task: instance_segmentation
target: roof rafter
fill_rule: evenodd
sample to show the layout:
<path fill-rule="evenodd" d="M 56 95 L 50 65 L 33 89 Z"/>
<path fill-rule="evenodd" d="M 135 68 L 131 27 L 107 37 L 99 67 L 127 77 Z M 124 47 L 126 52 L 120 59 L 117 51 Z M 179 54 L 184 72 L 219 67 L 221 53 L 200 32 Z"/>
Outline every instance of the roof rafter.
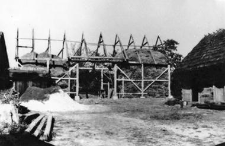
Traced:
<path fill-rule="evenodd" d="M 127 50 L 128 50 L 131 45 L 133 44 L 135 50 L 136 48 L 136 47 L 133 36 L 132 35 L 131 33 L 127 47 L 126 51 Z"/>

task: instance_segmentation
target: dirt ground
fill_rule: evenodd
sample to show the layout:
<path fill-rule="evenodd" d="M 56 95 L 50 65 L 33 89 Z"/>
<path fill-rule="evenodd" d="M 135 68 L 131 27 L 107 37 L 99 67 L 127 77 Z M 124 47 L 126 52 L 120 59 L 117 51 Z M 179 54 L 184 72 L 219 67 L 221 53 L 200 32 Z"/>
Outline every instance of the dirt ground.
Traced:
<path fill-rule="evenodd" d="M 181 109 L 177 106 L 171 107 L 164 105 L 164 99 L 120 99 L 115 101 L 110 99 L 87 99 L 80 102 L 89 106 L 89 110 L 80 112 L 52 113 L 55 118 L 55 125 L 54 129 L 55 135 L 50 143 L 57 146 L 137 146 L 212 146 L 220 144 L 221 146 L 225 141 L 225 111 L 220 111 L 206 110 L 188 106 Z"/>

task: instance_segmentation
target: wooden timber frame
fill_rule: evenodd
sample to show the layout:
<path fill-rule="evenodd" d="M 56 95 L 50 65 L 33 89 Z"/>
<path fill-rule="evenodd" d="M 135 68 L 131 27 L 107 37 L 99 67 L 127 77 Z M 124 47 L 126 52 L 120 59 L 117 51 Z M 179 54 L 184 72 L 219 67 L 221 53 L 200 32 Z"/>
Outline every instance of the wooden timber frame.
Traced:
<path fill-rule="evenodd" d="M 105 44 L 102 33 L 100 33 L 99 39 L 97 44 L 95 43 L 87 43 L 83 33 L 82 36 L 81 41 L 75 41 L 67 40 L 65 32 L 62 40 L 52 39 L 51 38 L 49 30 L 49 34 L 48 39 L 42 39 L 34 37 L 34 30 L 32 30 L 32 38 L 19 38 L 19 31 L 17 28 L 16 46 L 16 50 L 15 59 L 17 62 L 19 67 L 22 67 L 21 60 L 27 60 L 20 58 L 19 53 L 19 48 L 31 48 L 31 52 L 34 52 L 35 48 L 35 41 L 37 40 L 44 41 L 48 41 L 48 46 L 45 52 L 51 55 L 51 42 L 58 41 L 62 42 L 62 48 L 57 55 L 60 59 L 51 57 L 41 58 L 34 57 L 32 60 L 37 60 L 46 61 L 46 69 L 49 73 L 50 69 L 50 62 L 53 61 L 63 60 L 71 64 L 68 70 L 60 77 L 51 77 L 57 83 L 62 80 L 68 80 L 68 88 L 67 93 L 71 94 L 75 94 L 75 100 L 79 100 L 79 69 L 92 69 L 88 67 L 83 67 L 79 66 L 79 63 L 83 62 L 90 62 L 94 64 L 99 63 L 110 63 L 114 65 L 113 68 L 114 77 L 113 86 L 114 86 L 113 99 L 118 99 L 119 94 L 125 95 L 126 94 L 141 94 L 140 98 L 144 98 L 145 92 L 150 86 L 156 82 L 168 82 L 168 96 L 172 95 L 171 94 L 170 87 L 170 65 L 166 64 L 158 64 L 152 54 L 150 55 L 153 59 L 154 63 L 149 64 L 143 63 L 140 58 L 139 54 L 137 54 L 139 58 L 139 62 L 130 61 L 127 55 L 126 51 L 132 47 L 135 49 L 140 48 L 138 49 L 149 48 L 151 50 L 155 47 L 165 47 L 159 36 L 157 38 L 155 45 L 150 46 L 146 36 L 144 36 L 141 46 L 136 45 L 133 37 L 131 33 L 129 40 L 128 45 L 123 45 L 118 35 L 116 35 L 114 44 L 110 45 L 111 44 Z M 130 78 L 118 65 L 126 63 L 128 65 L 136 65 L 141 66 L 142 73 L 141 80 L 135 80 Z M 150 80 L 146 80 L 144 74 L 144 66 L 156 66 L 167 67 L 159 76 L 154 79 Z M 132 82 L 136 86 L 140 93 L 126 93 L 124 90 L 124 82 Z M 68 42 L 74 43 L 78 43 L 80 44 L 78 48 L 73 55 L 69 55 L 68 50 Z M 103 85 L 107 84 L 109 90 L 109 83 L 103 83 L 104 70 L 108 70 L 108 68 L 95 68 L 101 71 L 101 89 L 103 89 Z M 32 40 L 32 46 L 23 46 L 19 44 L 19 39 L 26 40 Z M 122 58 L 115 57 L 116 49 L 117 46 L 119 46 L 123 56 Z M 117 81 L 122 81 L 122 93 L 117 92 Z M 98 46 L 94 52 L 90 53 L 90 51 L 87 46 L 90 45 Z M 168 72 L 168 80 L 160 80 L 160 76 Z M 71 80 L 76 84 L 76 91 L 70 91 L 71 87 Z M 112 55 L 108 55 L 107 48 L 109 46 L 113 47 Z M 103 49 L 103 55 L 99 55 L 99 50 L 102 45 Z M 118 72 L 122 73 L 124 76 L 122 79 L 118 77 Z M 76 72 L 76 76 L 74 77 L 71 76 L 71 72 Z M 141 82 L 141 87 L 138 87 L 135 82 Z M 152 82 L 145 87 L 145 82 Z"/>
<path fill-rule="evenodd" d="M 138 80 L 132 79 L 119 67 L 115 64 L 114 67 L 114 93 L 113 97 L 114 99 L 118 99 L 118 95 L 122 95 L 123 98 L 125 94 L 136 94 L 141 95 L 140 98 L 145 98 L 144 94 L 145 95 L 146 95 L 145 91 L 149 88 L 156 82 L 168 82 L 168 96 L 171 96 L 171 92 L 170 85 L 171 85 L 170 78 L 170 65 L 165 66 L 163 66 L 167 68 L 159 74 L 155 79 L 145 79 L 144 72 L 144 68 L 145 64 L 144 63 L 140 64 L 136 64 L 134 65 L 141 66 L 141 80 Z M 125 83 L 126 82 L 130 82 L 141 92 L 137 93 L 127 93 L 124 91 Z M 122 83 L 122 88 L 120 93 L 117 92 L 117 84 L 120 80 Z M 168 79 L 160 79 L 160 77 L 167 73 L 168 75 Z M 120 72 L 123 76 L 122 78 L 118 78 L 118 73 Z M 134 82 L 141 82 L 141 87 L 140 87 Z M 145 87 L 145 82 L 151 82 L 146 86 Z"/>

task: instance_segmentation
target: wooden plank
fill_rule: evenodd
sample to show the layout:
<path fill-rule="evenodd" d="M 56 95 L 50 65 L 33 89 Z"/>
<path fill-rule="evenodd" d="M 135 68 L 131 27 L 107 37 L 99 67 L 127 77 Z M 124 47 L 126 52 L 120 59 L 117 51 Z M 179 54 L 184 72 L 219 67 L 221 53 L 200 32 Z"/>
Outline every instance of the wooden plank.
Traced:
<path fill-rule="evenodd" d="M 47 119 L 46 115 L 41 121 L 39 125 L 35 131 L 33 135 L 37 136 L 36 137 L 40 135 L 41 130 L 43 129 L 45 124 L 47 120 Z"/>
<path fill-rule="evenodd" d="M 119 94 L 149 94 L 147 93 L 128 93 L 124 92 L 126 93 L 116 93 Z"/>
<path fill-rule="evenodd" d="M 16 47 L 25 48 L 32 48 L 32 46 L 18 46 Z"/>
<path fill-rule="evenodd" d="M 34 127 L 38 125 L 38 124 L 44 116 L 45 115 L 41 115 L 33 121 L 32 122 L 29 126 L 25 131 L 27 132 L 31 132 L 34 128 Z"/>
<path fill-rule="evenodd" d="M 142 80 L 129 79 L 117 79 L 117 81 L 132 81 L 141 82 Z M 149 79 L 146 79 L 142 81 L 147 82 L 151 82 L 156 80 L 151 79 L 147 80 Z M 155 82 L 165 82 L 169 80 L 162 80 L 160 79 Z"/>
<path fill-rule="evenodd" d="M 43 137 L 42 139 L 45 140 L 49 140 L 50 136 L 51 138 L 51 133 L 53 125 L 53 117 L 54 116 L 50 115 L 48 117 L 46 126 Z"/>
<path fill-rule="evenodd" d="M 104 70 L 108 70 L 108 68 L 102 67 L 95 67 L 95 70 L 102 70 L 103 69 Z M 88 67 L 81 67 L 79 69 L 94 70 L 92 69 L 94 68 Z"/>
<path fill-rule="evenodd" d="M 54 79 L 67 80 L 76 80 L 78 78 L 66 78 L 56 77 L 52 77 L 50 78 Z"/>
<path fill-rule="evenodd" d="M 30 112 L 26 114 L 23 114 L 24 117 L 25 115 L 24 121 L 25 121 L 31 117 L 33 117 L 34 115 L 34 117 L 39 115 L 39 113 L 35 112 Z"/>

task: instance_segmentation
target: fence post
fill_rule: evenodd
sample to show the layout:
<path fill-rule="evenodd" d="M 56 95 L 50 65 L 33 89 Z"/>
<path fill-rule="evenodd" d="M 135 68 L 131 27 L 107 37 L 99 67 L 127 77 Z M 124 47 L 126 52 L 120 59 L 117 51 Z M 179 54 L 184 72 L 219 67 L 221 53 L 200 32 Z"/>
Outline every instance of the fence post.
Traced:
<path fill-rule="evenodd" d="M 113 99 L 116 100 L 118 99 L 117 90 L 117 64 L 115 64 L 114 67 L 114 92 Z"/>

